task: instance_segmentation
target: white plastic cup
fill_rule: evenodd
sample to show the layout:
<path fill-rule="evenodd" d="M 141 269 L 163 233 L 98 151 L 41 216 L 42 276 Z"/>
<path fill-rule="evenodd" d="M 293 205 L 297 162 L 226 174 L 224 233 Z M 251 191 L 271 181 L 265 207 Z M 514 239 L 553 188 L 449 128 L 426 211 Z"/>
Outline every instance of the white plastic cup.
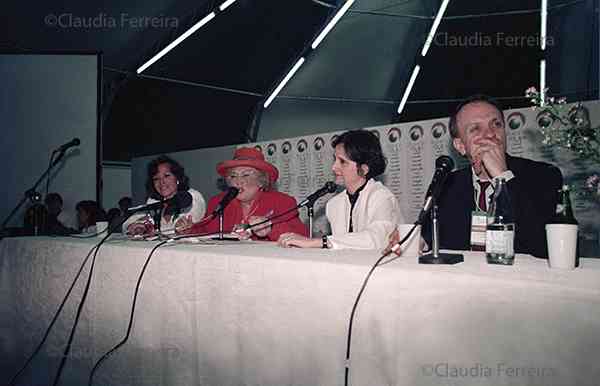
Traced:
<path fill-rule="evenodd" d="M 413 232 L 408 240 L 401 246 L 402 256 L 417 256 L 417 257 L 421 255 L 420 246 L 421 231 L 421 227 L 422 226 L 418 225 Z M 414 225 L 412 224 L 400 224 L 396 227 L 399 233 L 400 241 L 407 235 L 410 230 Z"/>
<path fill-rule="evenodd" d="M 548 224 L 545 226 L 546 230 L 549 258 L 548 263 L 551 268 L 562 269 L 567 269 L 571 270 L 575 268 L 576 256 L 578 225 L 572 224 Z"/>
<path fill-rule="evenodd" d="M 96 223 L 96 232 L 95 232 L 98 237 L 102 237 L 106 236 L 106 231 L 108 227 L 108 222 L 106 221 L 99 221 L 97 222 Z"/>

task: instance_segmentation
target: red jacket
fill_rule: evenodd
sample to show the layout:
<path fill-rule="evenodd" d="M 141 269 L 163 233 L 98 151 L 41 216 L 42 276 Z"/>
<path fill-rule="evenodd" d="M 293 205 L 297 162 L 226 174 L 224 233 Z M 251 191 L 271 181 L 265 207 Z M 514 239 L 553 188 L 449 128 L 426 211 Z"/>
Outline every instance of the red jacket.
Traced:
<path fill-rule="evenodd" d="M 284 193 L 276 191 L 257 192 L 256 201 L 254 205 L 257 205 L 250 216 L 255 216 L 272 217 L 291 209 L 297 205 L 296 200 L 292 197 Z M 266 238 L 260 238 L 253 234 L 251 239 L 258 240 L 266 240 L 277 241 L 280 235 L 287 232 L 292 232 L 308 236 L 308 229 L 299 219 L 298 210 L 294 210 L 283 216 L 275 218 L 270 232 Z M 243 212 L 241 204 L 238 199 L 234 199 L 229 204 L 224 211 L 223 232 L 231 232 L 235 224 L 247 223 L 247 221 L 243 221 Z M 219 221 L 217 216 L 210 221 L 205 223 L 201 222 L 193 225 L 186 233 L 191 234 L 201 234 L 217 233 L 219 230 Z M 212 197 L 211 197 L 208 203 L 207 214 L 212 213 L 225 194 L 224 192 Z"/>

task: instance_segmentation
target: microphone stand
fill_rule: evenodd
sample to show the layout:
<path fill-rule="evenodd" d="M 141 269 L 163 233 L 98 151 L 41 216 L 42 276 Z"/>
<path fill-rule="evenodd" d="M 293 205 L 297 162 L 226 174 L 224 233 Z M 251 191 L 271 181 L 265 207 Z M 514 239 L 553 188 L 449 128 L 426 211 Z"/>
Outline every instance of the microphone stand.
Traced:
<path fill-rule="evenodd" d="M 434 198 L 431 212 L 432 224 L 432 249 L 431 253 L 419 257 L 419 264 L 455 264 L 463 262 L 464 258 L 462 254 L 439 253 L 439 232 L 438 207 Z"/>
<path fill-rule="evenodd" d="M 224 229 L 223 231 L 224 225 L 223 226 L 224 220 L 224 208 L 218 211 L 219 221 L 219 235 L 216 237 L 211 238 L 212 240 L 231 241 L 240 241 L 239 238 L 229 237 L 224 237 Z"/>
<path fill-rule="evenodd" d="M 36 189 L 41 182 L 48 176 L 54 166 L 58 164 L 65 155 L 65 150 L 59 152 L 58 156 L 54 160 L 48 167 L 35 183 L 32 188 L 25 191 L 24 195 L 17 205 L 14 208 L 3 222 L 0 231 L 0 239 L 5 236 L 5 230 L 7 225 L 10 221 L 27 199 L 31 199 L 36 196 L 40 196 L 36 191 Z"/>
<path fill-rule="evenodd" d="M 306 203 L 309 222 L 309 238 L 313 238 L 313 229 L 314 205 L 314 201 L 310 200 L 307 204 Z"/>
<path fill-rule="evenodd" d="M 161 232 L 161 228 L 162 216 L 163 208 L 159 208 L 154 211 L 153 215 L 154 225 L 155 231 L 160 240 L 162 236 Z M 163 200 L 161 200 L 162 204 Z"/>

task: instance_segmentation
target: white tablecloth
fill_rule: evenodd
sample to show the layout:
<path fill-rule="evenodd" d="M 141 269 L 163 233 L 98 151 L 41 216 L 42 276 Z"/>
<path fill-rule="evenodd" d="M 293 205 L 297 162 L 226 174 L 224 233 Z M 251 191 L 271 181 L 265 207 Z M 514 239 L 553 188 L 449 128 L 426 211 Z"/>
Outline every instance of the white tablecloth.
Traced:
<path fill-rule="evenodd" d="M 271 243 L 248 243 L 231 245 L 172 245 L 156 250 L 141 285 L 130 341 L 105 362 L 95 377 L 94 385 L 183 385 L 277 385 L 342 385 L 348 320 L 351 308 L 365 275 L 378 256 L 376 252 L 282 249 Z M 351 385 L 598 385 L 600 371 L 600 259 L 582 259 L 582 267 L 572 271 L 550 270 L 545 260 L 518 254 L 514 266 L 487 265 L 484 254 L 467 252 L 464 263 L 454 266 L 417 265 L 416 257 L 404 256 L 376 269 L 368 285 L 355 318 L 350 373 Z M 7 239 L 0 241 L 0 383 L 5 385 L 40 340 L 83 259 L 96 240 L 39 237 Z M 61 385 L 85 385 L 93 363 L 125 335 L 136 279 L 154 243 L 113 240 L 100 248 L 90 291 L 62 379 Z M 19 385 L 48 385 L 54 377 L 88 273 L 89 263 L 43 349 L 20 380 Z"/>

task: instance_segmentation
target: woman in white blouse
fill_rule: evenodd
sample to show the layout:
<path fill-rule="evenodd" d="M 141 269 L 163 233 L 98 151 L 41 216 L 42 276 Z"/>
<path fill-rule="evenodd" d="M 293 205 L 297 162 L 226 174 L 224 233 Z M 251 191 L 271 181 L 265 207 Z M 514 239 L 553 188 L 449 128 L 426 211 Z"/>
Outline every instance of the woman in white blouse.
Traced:
<path fill-rule="evenodd" d="M 332 235 L 319 238 L 309 238 L 293 233 L 283 234 L 277 243 L 284 247 L 325 248 L 342 249 L 346 248 L 359 249 L 376 249 L 381 250 L 388 245 L 388 235 L 395 229 L 397 224 L 404 223 L 397 200 L 391 191 L 381 183 L 372 179 L 385 171 L 386 163 L 378 137 L 368 130 L 354 130 L 343 133 L 332 144 L 335 149 L 333 168 L 337 184 L 343 185 L 346 189 L 332 198 L 326 205 L 326 214 L 331 226 Z"/>
<path fill-rule="evenodd" d="M 189 180 L 183 167 L 175 160 L 165 155 L 161 155 L 149 163 L 146 185 L 148 194 L 147 205 L 174 197 L 178 192 L 186 191 L 192 196 L 192 202 L 189 207 L 175 210 L 166 205 L 160 212 L 160 229 L 162 233 L 171 233 L 176 230 L 188 228 L 192 223 L 200 221 L 206 212 L 206 204 L 202 195 L 197 191 L 189 187 Z M 153 235 L 155 231 L 154 220 L 150 214 L 134 214 L 123 225 L 123 231 L 129 235 Z"/>

